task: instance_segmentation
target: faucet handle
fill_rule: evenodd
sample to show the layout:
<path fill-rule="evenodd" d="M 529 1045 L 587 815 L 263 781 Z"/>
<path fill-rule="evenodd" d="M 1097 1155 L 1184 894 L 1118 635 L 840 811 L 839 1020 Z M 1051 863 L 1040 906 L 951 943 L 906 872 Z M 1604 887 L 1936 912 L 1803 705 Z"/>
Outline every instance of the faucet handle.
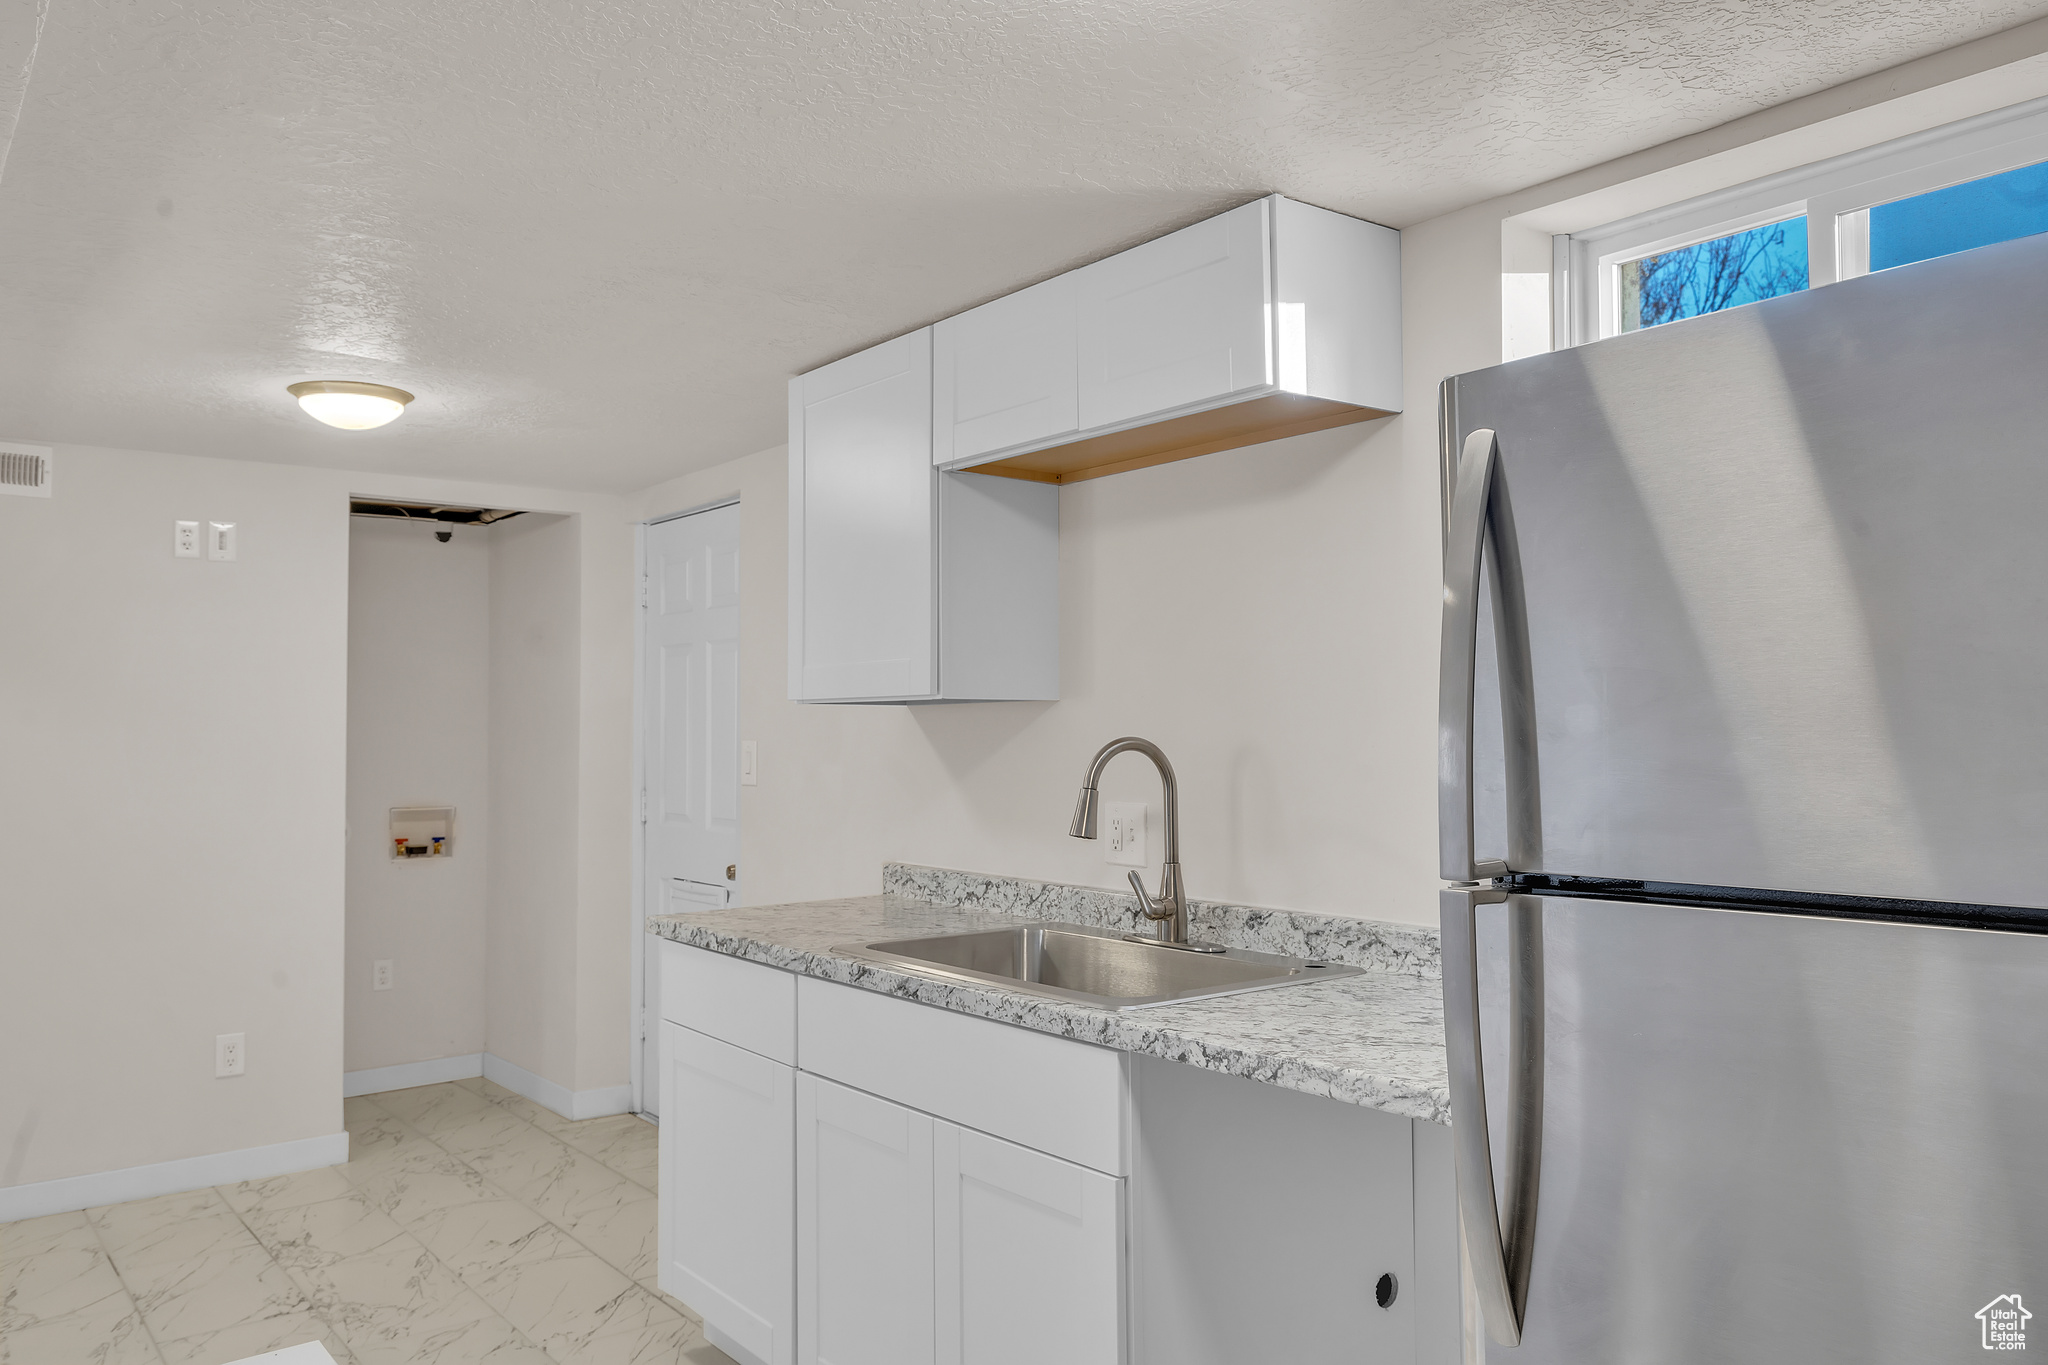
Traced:
<path fill-rule="evenodd" d="M 1156 899 L 1146 891 L 1140 872 L 1132 871 L 1127 874 L 1130 885 L 1139 902 L 1142 913 L 1147 919 L 1156 920 L 1168 918 L 1173 911 L 1161 901 Z"/>

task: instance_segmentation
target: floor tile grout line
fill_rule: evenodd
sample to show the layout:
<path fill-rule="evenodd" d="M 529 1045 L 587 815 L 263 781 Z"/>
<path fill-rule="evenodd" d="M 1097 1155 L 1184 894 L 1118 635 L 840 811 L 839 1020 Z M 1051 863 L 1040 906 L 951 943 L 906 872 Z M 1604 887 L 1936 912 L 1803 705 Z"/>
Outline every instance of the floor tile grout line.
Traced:
<path fill-rule="evenodd" d="M 123 1295 L 129 1302 L 138 1326 L 143 1331 L 160 1365 L 164 1365 L 166 1358 L 152 1326 L 142 1311 L 134 1290 L 114 1256 L 112 1246 L 92 1215 L 92 1208 L 84 1209 L 85 1221 L 116 1279 Z M 114 1206 L 104 1205 L 94 1207 L 105 1208 Z"/>
<path fill-rule="evenodd" d="M 565 1226 L 467 1161 L 464 1157 L 441 1144 L 432 1135 L 410 1124 L 406 1124 L 415 1134 L 476 1174 L 479 1179 L 509 1200 L 534 1213 L 584 1251 L 627 1279 L 632 1286 L 646 1292 L 646 1286 L 625 1268 L 617 1265 L 578 1236 L 573 1229 Z M 485 1101 L 535 1132 L 597 1163 L 607 1171 L 639 1189 L 647 1189 L 595 1157 L 563 1141 L 487 1095 L 481 1095 Z M 655 1303 L 674 1312 L 665 1299 L 657 1298 Z M 468 1280 L 457 1270 L 453 1272 L 468 1286 Z M 405 1123 L 403 1119 L 396 1120 Z"/>
<path fill-rule="evenodd" d="M 382 1105 L 376 1105 L 379 1111 L 416 1137 L 434 1147 L 444 1155 L 475 1175 L 480 1182 L 511 1202 L 533 1213 L 603 1264 L 623 1275 L 623 1271 L 583 1242 L 531 1204 L 490 1178 L 460 1155 L 436 1140 L 433 1135 Z M 556 1358 L 483 1297 L 480 1290 L 461 1269 L 449 1264 L 429 1248 L 413 1231 L 413 1225 L 392 1215 L 387 1215 L 422 1246 L 423 1251 L 438 1266 L 446 1270 L 483 1303 L 524 1341 L 552 1362 Z M 521 1116 L 496 1104 L 487 1095 L 481 1097 L 494 1108 L 503 1109 L 507 1116 L 538 1132 L 545 1132 Z M 363 1096 L 368 1099 L 375 1105 L 374 1097 Z"/>
<path fill-rule="evenodd" d="M 539 1131 L 559 1141 L 602 1165 L 608 1170 L 635 1185 L 652 1193 L 658 1193 L 657 1188 L 608 1163 L 601 1157 L 576 1144 L 554 1134 L 513 1111 L 496 1098 L 488 1096 L 483 1096 L 487 1101 L 497 1107 L 505 1109 L 509 1113 Z M 629 1115 L 605 1115 L 598 1118 L 629 1116 L 647 1121 L 640 1115 L 636 1113 Z M 599 1120 L 564 1120 L 571 1123 L 584 1122 L 594 1122 Z M 525 1098 L 513 1092 L 513 1098 Z M 650 1127 L 658 1126 L 650 1123 Z"/>
<path fill-rule="evenodd" d="M 424 1137 L 452 1158 L 476 1173 L 478 1178 L 505 1197 L 536 1214 L 587 1253 L 637 1285 L 638 1281 L 623 1268 L 616 1265 L 607 1257 L 589 1245 L 570 1228 L 563 1225 L 524 1198 L 475 1167 L 459 1154 L 452 1151 L 438 1142 L 429 1134 L 422 1133 Z M 486 1100 L 535 1132 L 587 1157 L 589 1153 L 584 1153 L 550 1134 L 543 1129 L 486 1096 Z M 607 1171 L 617 1175 L 609 1166 L 603 1166 Z"/>
<path fill-rule="evenodd" d="M 305 1311 L 336 1337 L 347 1340 L 340 1331 L 319 1308 L 309 1286 L 293 1273 L 291 1268 L 278 1259 L 265 1240 L 250 1224 L 246 1216 L 226 1196 L 224 1187 L 212 1187 L 217 1198 L 227 1207 L 286 1280 L 298 1291 L 305 1302 Z M 354 1348 L 349 1345 L 350 1356 L 354 1355 Z"/>
<path fill-rule="evenodd" d="M 495 1306 L 485 1299 L 477 1288 L 461 1270 L 451 1265 L 431 1250 L 414 1231 L 411 1223 L 388 1213 L 393 1223 L 420 1245 L 422 1251 L 435 1265 L 451 1274 L 464 1289 L 473 1295 L 522 1342 L 526 1343 L 551 1362 L 555 1359 L 549 1352 Z M 476 1175 L 478 1179 L 495 1189 L 499 1188 L 463 1159 L 434 1140 L 431 1135 L 383 1105 L 377 1103 L 373 1095 L 357 1097 L 367 1101 L 388 1119 L 416 1137 L 432 1146 Z M 514 1199 L 523 1207 L 528 1207 L 523 1200 Z"/>

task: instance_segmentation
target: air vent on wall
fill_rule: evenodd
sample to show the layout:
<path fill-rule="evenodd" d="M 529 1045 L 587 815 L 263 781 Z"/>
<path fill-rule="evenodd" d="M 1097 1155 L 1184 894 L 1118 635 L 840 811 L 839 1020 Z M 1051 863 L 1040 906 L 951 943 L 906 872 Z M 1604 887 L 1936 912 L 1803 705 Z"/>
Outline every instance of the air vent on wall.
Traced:
<path fill-rule="evenodd" d="M 44 447 L 0 442 L 0 494 L 40 497 L 51 497 L 52 449 Z"/>

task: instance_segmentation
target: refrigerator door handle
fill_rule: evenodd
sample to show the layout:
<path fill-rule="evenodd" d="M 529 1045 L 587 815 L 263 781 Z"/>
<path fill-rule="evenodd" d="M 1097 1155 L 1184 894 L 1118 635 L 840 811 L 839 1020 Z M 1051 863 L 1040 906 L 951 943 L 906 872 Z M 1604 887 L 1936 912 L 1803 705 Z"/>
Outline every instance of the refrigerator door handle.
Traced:
<path fill-rule="evenodd" d="M 1455 472 L 1445 561 L 1439 697 L 1439 824 L 1441 876 L 1449 882 L 1471 882 L 1542 868 L 1541 825 L 1533 677 L 1519 547 L 1496 432 L 1483 428 L 1468 434 Z M 1506 793 L 1507 858 L 1481 860 L 1476 857 L 1474 826 L 1474 726 L 1478 657 L 1477 645 L 1480 593 L 1492 589 Z"/>
<path fill-rule="evenodd" d="M 1477 860 L 1474 845 L 1474 726 L 1479 608 L 1483 554 L 1488 528 L 1488 506 L 1499 455 L 1495 432 L 1484 428 L 1472 432 L 1465 441 L 1452 486 L 1447 549 L 1445 553 L 1439 699 L 1439 819 L 1441 876 L 1452 882 L 1471 882 L 1505 875 L 1509 869 L 1503 860 Z"/>
<path fill-rule="evenodd" d="M 1443 994 L 1459 1209 L 1470 1270 L 1490 1337 L 1506 1347 L 1520 1345 L 1526 1307 L 1540 1173 L 1543 1063 L 1542 1004 L 1541 901 L 1491 887 L 1456 887 L 1441 892 Z M 1496 1188 L 1480 1040 L 1476 905 L 1510 904 L 1510 1042 L 1511 1064 L 1507 1205 L 1505 1218 Z"/>

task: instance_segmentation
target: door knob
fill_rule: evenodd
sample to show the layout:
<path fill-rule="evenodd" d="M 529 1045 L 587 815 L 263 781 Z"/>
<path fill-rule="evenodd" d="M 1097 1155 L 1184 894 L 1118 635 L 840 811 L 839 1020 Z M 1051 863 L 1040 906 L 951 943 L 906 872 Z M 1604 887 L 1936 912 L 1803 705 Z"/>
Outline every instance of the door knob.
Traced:
<path fill-rule="evenodd" d="M 725 870 L 725 876 L 728 881 L 736 880 L 736 864 L 728 864 Z"/>

